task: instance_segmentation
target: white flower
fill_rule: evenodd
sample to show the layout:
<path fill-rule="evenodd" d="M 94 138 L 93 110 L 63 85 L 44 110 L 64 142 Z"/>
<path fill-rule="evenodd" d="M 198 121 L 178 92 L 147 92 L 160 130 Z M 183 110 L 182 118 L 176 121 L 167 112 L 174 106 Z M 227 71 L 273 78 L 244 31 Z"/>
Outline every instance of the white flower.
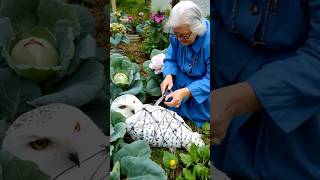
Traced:
<path fill-rule="evenodd" d="M 165 57 L 165 54 L 161 53 L 157 55 L 156 55 L 151 58 L 151 63 L 149 65 L 150 68 L 154 70 L 155 74 L 158 74 L 162 72 L 163 65 L 163 61 Z"/>

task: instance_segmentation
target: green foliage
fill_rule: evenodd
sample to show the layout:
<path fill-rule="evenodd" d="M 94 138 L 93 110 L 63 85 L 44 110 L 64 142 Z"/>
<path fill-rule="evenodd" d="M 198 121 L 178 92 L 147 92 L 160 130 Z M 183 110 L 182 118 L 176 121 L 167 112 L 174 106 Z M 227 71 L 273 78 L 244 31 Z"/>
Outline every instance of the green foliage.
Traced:
<path fill-rule="evenodd" d="M 117 5 L 117 9 L 122 10 L 128 15 L 134 16 L 132 17 L 137 20 L 139 12 L 144 12 L 145 15 L 144 15 L 143 19 L 145 20 L 149 17 L 150 13 L 148 13 L 150 10 L 150 2 L 146 2 L 146 0 L 118 0 L 116 1 Z"/>
<path fill-rule="evenodd" d="M 127 180 L 134 179 L 145 179 L 158 180 L 166 179 L 165 173 L 163 169 L 157 164 L 150 159 L 151 154 L 151 150 L 148 144 L 141 140 L 136 141 L 130 144 L 124 143 L 123 139 L 125 132 L 125 124 L 120 121 L 124 121 L 124 117 L 120 118 L 119 114 L 112 114 L 116 112 L 112 112 L 111 118 L 118 118 L 116 119 L 111 119 L 110 123 L 110 127 L 111 135 L 110 134 L 111 142 L 110 150 L 112 171 L 109 178 L 116 180 L 120 179 L 120 175 L 125 176 Z M 115 124 L 111 124 L 111 122 L 119 122 Z"/>
<path fill-rule="evenodd" d="M 192 144 L 189 150 L 189 154 L 182 153 L 179 155 L 182 162 L 186 167 L 183 170 L 183 174 L 178 178 L 181 179 L 191 179 L 196 179 L 205 180 L 210 179 L 210 153 L 209 146 L 207 145 L 199 147 L 198 147 L 194 144 Z"/>
<path fill-rule="evenodd" d="M 148 60 L 143 63 L 143 67 L 146 73 L 147 73 L 147 77 L 144 81 L 144 90 L 148 95 L 153 96 L 160 96 L 161 94 L 160 85 L 163 79 L 161 72 L 160 74 L 156 74 L 154 70 L 149 67 L 150 63 L 152 63 L 152 60 Z M 162 53 L 163 54 L 167 53 L 166 52 L 166 49 L 164 50 L 153 49 L 150 56 L 151 58 L 151 59 L 155 56 Z"/>
<path fill-rule="evenodd" d="M 155 15 L 164 14 L 164 19 L 160 21 L 155 21 L 155 19 L 154 18 L 150 18 L 150 19 L 146 21 L 143 30 L 143 39 L 144 39 L 141 47 L 143 52 L 149 56 L 150 55 L 152 50 L 155 49 L 165 49 L 168 47 L 169 43 L 169 34 L 164 31 L 164 23 L 169 14 L 163 12 L 159 12 L 152 14 Z"/>
<path fill-rule="evenodd" d="M 0 179 L 3 180 L 48 180 L 50 179 L 46 174 L 42 173 L 38 167 L 33 162 L 29 161 L 20 160 L 9 153 L 8 152 L 0 151 Z"/>
<path fill-rule="evenodd" d="M 18 116 L 36 107 L 53 103 L 63 103 L 78 107 L 87 111 L 83 111 L 91 116 L 101 128 L 105 127 L 105 114 L 107 107 L 106 93 L 104 88 L 106 83 L 105 70 L 103 64 L 107 58 L 106 52 L 97 51 L 95 39 L 93 38 L 94 28 L 94 20 L 90 12 L 85 8 L 79 5 L 75 5 L 67 4 L 63 1 L 55 0 L 1 0 L 0 7 L 0 87 L 0 121 L 1 141 L 3 133 Z M 32 164 L 27 164 L 23 161 L 17 160 L 11 156 L 6 154 L 7 159 L 2 158 L 2 154 L 0 154 L 0 173 L 3 179 L 48 179 Z M 99 110 L 93 111 L 91 107 L 99 107 Z M 6 168 L 4 164 L 8 162 L 11 168 Z"/>
<path fill-rule="evenodd" d="M 111 23 L 110 26 L 110 30 L 111 34 L 110 39 L 110 44 L 114 47 L 118 47 L 118 46 L 120 43 L 129 44 L 129 39 L 126 33 L 127 30 L 125 26 L 119 23 Z"/>
<path fill-rule="evenodd" d="M 170 153 L 166 151 L 163 154 L 163 164 L 166 169 L 174 169 L 176 168 L 178 163 L 178 159 L 175 155 L 175 154 Z M 173 163 L 174 160 L 174 165 Z"/>
<path fill-rule="evenodd" d="M 136 63 L 130 61 L 127 57 L 117 53 L 114 53 L 110 55 L 110 79 L 111 77 L 110 88 L 111 100 L 113 100 L 120 95 L 127 94 L 137 95 L 143 103 L 145 100 L 145 93 L 143 90 L 143 84 L 140 72 L 141 67 Z"/>
<path fill-rule="evenodd" d="M 0 22 L 1 26 L 0 41 L 0 46 L 2 50 L 2 56 L 0 59 L 6 60 L 0 70 L 2 74 L 2 82 L 10 82 L 10 84 L 18 84 L 23 81 L 24 90 L 12 89 L 6 85 L 1 90 L 0 99 L 9 92 L 14 97 L 28 97 L 16 99 L 15 104 L 20 104 L 20 106 L 11 106 L 15 109 L 5 108 L 0 108 L 0 112 L 7 112 L 0 115 L 11 121 L 23 112 L 25 112 L 34 106 L 39 106 L 57 102 L 73 105 L 78 107 L 86 104 L 92 101 L 104 92 L 102 89 L 105 83 L 105 77 L 103 65 L 95 59 L 96 55 L 95 41 L 92 35 L 94 27 L 93 19 L 88 10 L 78 5 L 69 5 L 61 1 L 51 0 L 33 0 L 27 2 L 23 0 L 3 0 L 0 9 Z M 36 51 L 32 54 L 28 54 L 22 49 L 19 43 L 23 40 L 29 38 L 28 43 L 40 44 L 47 43 L 51 45 L 50 49 L 55 49 L 58 54 L 58 62 L 47 57 L 49 52 L 53 56 L 52 50 Z M 10 102 L 6 101 L 1 101 L 1 107 L 8 107 Z M 8 68 L 12 69 L 16 73 L 12 73 Z M 16 51 L 14 51 L 16 46 L 20 46 Z M 30 58 L 23 59 L 24 56 L 29 56 Z M 35 92 L 31 97 L 29 92 Z M 44 39 L 38 41 L 37 38 Z"/>

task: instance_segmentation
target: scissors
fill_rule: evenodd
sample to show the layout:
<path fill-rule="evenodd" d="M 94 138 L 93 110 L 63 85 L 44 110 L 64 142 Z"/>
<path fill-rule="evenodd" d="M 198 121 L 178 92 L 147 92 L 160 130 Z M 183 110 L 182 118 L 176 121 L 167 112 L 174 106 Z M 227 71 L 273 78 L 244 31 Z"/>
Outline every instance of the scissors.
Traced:
<path fill-rule="evenodd" d="M 166 89 L 165 91 L 159 99 L 155 102 L 154 106 L 158 106 L 164 99 L 164 98 L 173 91 Z"/>

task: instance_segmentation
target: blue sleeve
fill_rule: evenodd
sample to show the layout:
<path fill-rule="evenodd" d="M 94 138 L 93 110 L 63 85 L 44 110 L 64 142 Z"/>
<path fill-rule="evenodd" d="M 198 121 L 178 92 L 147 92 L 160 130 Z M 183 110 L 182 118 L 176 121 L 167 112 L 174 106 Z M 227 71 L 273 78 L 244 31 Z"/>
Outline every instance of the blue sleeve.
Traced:
<path fill-rule="evenodd" d="M 169 40 L 170 40 L 170 44 L 167 50 L 167 52 L 164 60 L 163 71 L 162 69 L 163 77 L 164 77 L 169 74 L 172 75 L 177 75 L 178 68 L 177 59 L 177 55 L 178 47 L 175 37 L 174 38 L 171 34 Z"/>
<path fill-rule="evenodd" d="M 279 125 L 284 131 L 288 133 L 296 128 L 311 117 L 320 112 L 320 13 L 319 9 L 320 5 L 320 0 L 309 0 L 309 7 L 311 31 L 304 47 L 299 49 L 296 56 L 274 62 L 264 66 L 248 80 L 248 81 L 253 88 L 258 98 L 275 123 Z"/>
<path fill-rule="evenodd" d="M 193 82 L 187 86 L 192 95 L 199 104 L 203 102 L 207 99 L 210 98 L 210 56 L 207 56 L 205 60 L 206 64 L 206 72 L 204 76 L 200 79 Z M 206 55 L 210 55 L 210 50 L 206 50 Z"/>

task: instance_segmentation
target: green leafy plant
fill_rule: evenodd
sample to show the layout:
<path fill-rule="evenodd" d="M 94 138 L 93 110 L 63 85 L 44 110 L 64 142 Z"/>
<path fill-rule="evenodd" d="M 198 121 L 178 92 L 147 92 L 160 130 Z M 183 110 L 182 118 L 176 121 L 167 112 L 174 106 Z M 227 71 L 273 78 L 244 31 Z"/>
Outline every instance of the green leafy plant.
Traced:
<path fill-rule="evenodd" d="M 123 43 L 128 44 L 130 42 L 128 37 L 126 33 L 127 29 L 126 28 L 123 24 L 117 23 L 111 23 L 110 26 L 110 32 L 111 34 L 110 39 L 110 43 L 113 47 L 117 48 L 120 43 Z"/>
<path fill-rule="evenodd" d="M 85 8 L 79 5 L 67 4 L 63 1 L 55 0 L 0 0 L 0 7 L 0 88 L 0 123 L 1 141 L 10 124 L 21 114 L 39 106 L 54 103 L 63 103 L 79 107 L 87 114 L 94 119 L 101 128 L 107 131 L 105 121 L 107 105 L 107 93 L 104 88 L 106 84 L 106 79 L 105 70 L 103 64 L 107 58 L 105 50 L 96 48 L 96 43 L 93 37 L 94 29 L 94 21 L 90 12 Z M 47 179 L 34 165 L 23 161 L 17 160 L 9 155 L 0 153 L 0 171 L 4 179 Z M 9 163 L 11 168 L 6 168 L 4 163 Z M 26 165 L 31 168 L 24 171 Z M 17 171 L 13 166 L 20 167 Z M 8 156 L 7 160 L 2 156 Z M 30 174 L 25 172 L 30 171 Z"/>
<path fill-rule="evenodd" d="M 148 144 L 141 140 L 133 142 L 129 144 L 124 142 L 123 138 L 126 132 L 126 129 L 124 121 L 124 117 L 120 114 L 115 112 L 111 112 L 110 136 L 110 142 L 111 144 L 110 149 L 110 153 L 112 170 L 110 174 L 110 180 L 120 180 L 120 175 L 124 176 L 128 179 L 144 179 L 157 180 L 166 179 L 165 173 L 163 169 L 157 164 L 150 159 L 151 154 L 151 150 Z"/>
<path fill-rule="evenodd" d="M 29 110 L 34 106 L 38 106 L 58 102 L 69 104 L 79 107 L 83 106 L 96 99 L 102 100 L 106 97 L 103 88 L 105 81 L 104 67 L 96 58 L 96 52 L 95 41 L 92 35 L 94 27 L 93 19 L 88 10 L 78 5 L 69 5 L 61 1 L 53 0 L 32 0 L 27 2 L 23 0 L 2 0 L 0 8 L 0 45 L 2 56 L 0 60 L 2 60 L 0 71 L 0 85 L 6 88 L 1 88 L 0 93 L 0 116 L 11 122 L 20 114 Z M 103 53 L 100 57 L 107 57 Z"/>
<path fill-rule="evenodd" d="M 160 96 L 161 94 L 160 85 L 163 79 L 162 76 L 161 72 L 162 72 L 163 61 L 165 56 L 166 50 L 167 49 L 163 50 L 153 49 L 150 56 L 152 60 L 148 60 L 143 63 L 143 67 L 146 73 L 147 73 L 147 77 L 144 81 L 144 89 L 147 94 L 151 96 Z"/>
<path fill-rule="evenodd" d="M 142 78 L 140 74 L 140 71 L 141 67 L 137 64 L 133 62 L 130 61 L 127 57 L 117 53 L 114 53 L 110 55 L 110 79 L 111 77 L 110 90 L 111 98 L 112 100 L 119 96 L 120 95 L 126 94 L 130 94 L 138 96 L 141 101 L 144 102 L 146 98 L 145 92 L 143 90 L 143 85 Z"/>
<path fill-rule="evenodd" d="M 143 30 L 143 39 L 144 39 L 141 47 L 143 52 L 148 55 L 150 55 L 151 51 L 154 49 L 164 49 L 168 47 L 169 43 L 169 34 L 165 32 L 164 31 L 163 27 L 165 20 L 169 14 L 166 12 L 162 11 L 158 10 L 160 11 L 154 12 L 152 13 L 149 20 L 146 21 Z"/>
<path fill-rule="evenodd" d="M 0 172 L 1 176 L 0 176 L 2 180 L 11 180 L 15 179 L 32 180 L 50 180 L 50 177 L 40 171 L 40 169 L 33 162 L 21 160 L 15 157 L 9 153 L 8 152 L 0 151 Z"/>
<path fill-rule="evenodd" d="M 189 154 L 182 153 L 179 155 L 182 163 L 185 165 L 185 169 L 184 167 L 183 170 L 182 176 L 180 176 L 177 178 L 181 180 L 185 179 L 189 180 L 190 179 L 196 179 L 205 180 L 210 179 L 210 153 L 209 146 L 207 145 L 199 147 L 198 147 L 194 144 L 192 144 L 189 150 Z"/>
<path fill-rule="evenodd" d="M 173 179 L 175 176 L 175 172 L 174 170 L 179 166 L 179 162 L 178 159 L 175 154 L 167 152 L 168 151 L 164 151 L 163 154 L 163 158 L 162 163 L 165 169 L 167 177 L 170 177 L 167 179 Z"/>

